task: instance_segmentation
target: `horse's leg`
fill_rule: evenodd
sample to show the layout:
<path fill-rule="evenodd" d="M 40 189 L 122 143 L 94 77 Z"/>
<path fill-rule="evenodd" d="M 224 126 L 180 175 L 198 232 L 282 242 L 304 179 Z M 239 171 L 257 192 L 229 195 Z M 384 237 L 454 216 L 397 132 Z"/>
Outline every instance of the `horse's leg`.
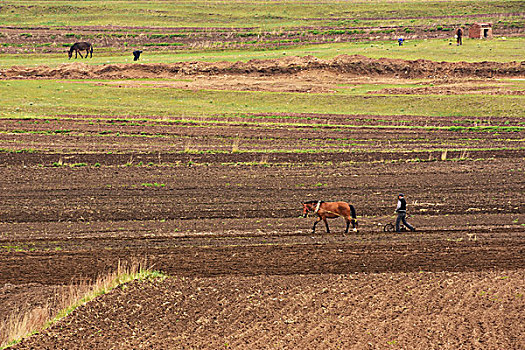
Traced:
<path fill-rule="evenodd" d="M 349 216 L 350 217 L 346 217 L 345 219 L 347 222 L 347 233 L 348 231 L 350 222 L 351 224 L 352 222 L 352 227 L 354 232 L 357 232 L 356 221 L 357 220 L 353 218 Z"/>
<path fill-rule="evenodd" d="M 328 224 L 326 217 L 324 217 L 323 220 L 325 224 L 326 228 L 326 232 L 329 233 L 330 233 L 329 227 Z"/>
<path fill-rule="evenodd" d="M 321 221 L 321 219 L 319 216 L 314 223 L 312 230 L 312 234 L 316 233 L 315 232 L 316 225 Z"/>
<path fill-rule="evenodd" d="M 351 219 L 353 230 L 354 232 L 358 232 L 357 224 L 357 220 L 353 218 L 354 219 Z"/>
<path fill-rule="evenodd" d="M 84 58 L 83 55 L 82 55 L 80 50 L 78 50 L 78 54 L 82 57 L 80 58 Z"/>

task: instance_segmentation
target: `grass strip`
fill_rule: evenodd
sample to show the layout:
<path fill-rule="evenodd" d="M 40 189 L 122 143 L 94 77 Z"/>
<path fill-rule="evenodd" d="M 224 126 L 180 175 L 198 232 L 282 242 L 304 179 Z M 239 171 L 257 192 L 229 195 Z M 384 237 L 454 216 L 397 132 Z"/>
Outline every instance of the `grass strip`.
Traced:
<path fill-rule="evenodd" d="M 525 55 L 525 38 L 508 38 L 504 40 L 498 39 L 487 41 L 471 39 L 464 39 L 464 44 L 460 47 L 454 45 L 454 38 L 452 34 L 449 39 L 407 40 L 403 46 L 398 46 L 396 41 L 372 41 L 348 42 L 324 44 L 300 44 L 290 47 L 270 49 L 245 49 L 241 50 L 229 49 L 185 49 L 173 51 L 157 51 L 146 47 L 140 59 L 140 63 L 169 63 L 203 61 L 208 62 L 217 62 L 222 61 L 235 62 L 239 61 L 246 62 L 253 59 L 275 59 L 285 56 L 297 56 L 301 57 L 309 55 L 324 59 L 331 59 L 340 54 L 361 55 L 372 58 L 392 58 L 410 60 L 425 59 L 433 61 L 439 61 L 456 62 L 460 61 L 473 62 L 489 61 L 502 62 L 521 61 Z M 54 67 L 66 63 L 71 63 L 65 51 L 60 53 L 2 54 L 0 58 L 0 67 L 5 68 L 13 66 L 34 66 L 43 65 Z M 133 58 L 130 52 L 112 51 L 105 48 L 99 48 L 95 46 L 94 58 L 78 62 L 95 65 L 133 63 Z"/>
<path fill-rule="evenodd" d="M 510 132 L 521 132 L 525 130 L 525 126 L 439 126 L 417 125 L 376 125 L 358 124 L 360 125 L 348 124 L 314 123 L 294 122 L 278 122 L 264 121 L 266 122 L 214 120 L 192 119 L 164 119 L 163 122 L 174 124 L 181 124 L 199 127 L 211 125 L 212 126 L 234 126 L 238 125 L 274 128 L 276 127 L 297 128 L 320 128 L 343 129 L 387 129 L 410 130 L 445 131 L 468 132 L 485 132 L 489 133 Z M 102 117 L 60 117 L 59 120 L 68 121 L 96 121 L 106 120 L 110 121 L 114 118 Z M 13 116 L 8 119 L 20 119 L 57 120 L 57 117 L 47 116 L 34 117 L 25 116 L 21 117 Z M 39 132 L 18 130 L 12 131 L 7 130 L 0 133 L 26 134 L 33 134 L 38 133 L 51 134 L 48 132 Z M 163 135 L 159 134 L 152 135 L 146 134 L 124 134 L 118 136 L 139 137 L 163 137 Z M 137 120 L 155 121 L 155 119 L 145 119 L 141 117 Z M 135 118 L 129 118 L 130 122 Z M 102 137 L 106 135 L 98 135 L 96 136 Z M 173 137 L 166 134 L 165 137 Z M 106 134 L 112 136 L 111 134 Z"/>
<path fill-rule="evenodd" d="M 0 117 L 17 117 L 63 115 L 89 115 L 114 116 L 120 119 L 128 119 L 130 114 L 146 117 L 154 116 L 168 119 L 193 118 L 225 114 L 315 113 L 320 114 L 379 115 L 409 115 L 455 117 L 525 117 L 523 108 L 525 96 L 488 95 L 347 95 L 343 93 L 323 94 L 309 93 L 202 90 L 197 91 L 168 88 L 130 87 L 114 87 L 97 85 L 97 81 L 80 84 L 74 81 L 39 80 L 9 81 L 0 81 Z"/>

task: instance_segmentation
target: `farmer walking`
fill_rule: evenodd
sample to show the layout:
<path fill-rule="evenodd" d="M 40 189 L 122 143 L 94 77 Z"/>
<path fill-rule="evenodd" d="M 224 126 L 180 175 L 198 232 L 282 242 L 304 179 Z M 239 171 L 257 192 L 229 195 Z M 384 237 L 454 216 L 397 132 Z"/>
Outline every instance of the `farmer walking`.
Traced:
<path fill-rule="evenodd" d="M 456 32 L 457 46 L 458 46 L 462 45 L 462 40 L 463 32 L 462 28 L 458 28 Z"/>
<path fill-rule="evenodd" d="M 406 201 L 403 194 L 399 194 L 398 196 L 398 200 L 397 205 L 395 212 L 397 213 L 396 226 L 396 232 L 400 232 L 400 222 L 404 222 L 403 223 L 406 227 L 412 231 L 413 231 L 417 230 L 406 221 Z"/>

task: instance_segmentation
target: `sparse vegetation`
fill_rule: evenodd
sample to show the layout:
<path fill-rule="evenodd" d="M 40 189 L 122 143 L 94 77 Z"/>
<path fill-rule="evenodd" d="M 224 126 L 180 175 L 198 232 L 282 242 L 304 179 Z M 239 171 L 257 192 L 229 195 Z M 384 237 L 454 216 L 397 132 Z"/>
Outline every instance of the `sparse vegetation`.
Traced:
<path fill-rule="evenodd" d="M 142 183 L 141 186 L 146 187 L 155 187 L 159 188 L 161 187 L 165 187 L 166 185 L 162 183 L 158 183 L 156 182 L 154 183 Z"/>

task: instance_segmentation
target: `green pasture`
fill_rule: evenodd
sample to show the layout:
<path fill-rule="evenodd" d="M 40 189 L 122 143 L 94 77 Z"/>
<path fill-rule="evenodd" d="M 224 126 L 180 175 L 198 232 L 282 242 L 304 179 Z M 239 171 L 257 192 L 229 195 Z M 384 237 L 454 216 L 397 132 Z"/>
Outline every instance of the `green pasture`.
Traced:
<path fill-rule="evenodd" d="M 124 118 L 164 118 L 176 120 L 195 119 L 200 120 L 209 116 L 227 114 L 258 113 L 326 113 L 388 115 L 408 115 L 478 117 L 489 117 L 493 116 L 524 117 L 525 96 L 457 95 L 370 95 L 364 90 L 376 90 L 386 87 L 379 84 L 355 91 L 344 89 L 332 94 L 219 91 L 207 90 L 193 91 L 167 88 L 103 86 L 94 81 L 12 80 L 0 82 L 0 102 L 2 106 L 0 117 L 7 118 L 43 117 L 69 115 L 106 116 Z"/>
<path fill-rule="evenodd" d="M 137 0 L 47 1 L 13 0 L 3 0 L 0 12 L 0 25 L 11 26 L 82 26 L 105 25 L 129 26 L 196 27 L 238 27 L 267 29 L 300 26 L 337 25 L 360 26 L 370 18 L 380 18 L 388 24 L 397 18 L 408 18 L 402 22 L 415 23 L 420 17 L 478 15 L 484 18 L 496 16 L 502 13 L 523 12 L 524 2 L 517 0 L 487 0 L 483 1 L 465 0 L 432 1 L 426 0 L 394 1 L 373 1 L 304 0 L 258 1 L 248 0 L 228 1 L 190 0 L 141 1 Z M 443 18 L 440 21 L 451 21 Z"/>
<path fill-rule="evenodd" d="M 287 56 L 305 56 L 309 55 L 324 59 L 329 59 L 341 54 L 356 55 L 361 55 L 373 58 L 390 58 L 414 60 L 419 59 L 424 59 L 436 61 L 465 61 L 469 62 L 486 61 L 507 62 L 525 60 L 525 38 L 515 38 L 487 40 L 464 39 L 464 46 L 457 46 L 453 43 L 454 39 L 449 39 L 419 40 L 408 40 L 401 48 L 395 41 L 376 41 L 337 43 L 316 45 L 299 46 L 270 50 L 210 50 L 204 51 L 184 50 L 167 52 L 144 48 L 139 63 L 172 63 L 190 61 L 206 61 L 210 62 L 221 61 L 248 61 L 252 59 L 268 59 L 281 58 Z M 104 64 L 133 63 L 132 48 L 127 52 L 100 49 L 95 46 L 93 58 L 85 59 L 80 58 L 68 60 L 66 49 L 60 54 L 6 54 L 0 55 L 0 67 L 4 68 L 16 65 L 29 66 L 46 65 L 52 67 L 65 63 L 80 62 L 99 65 Z"/>

